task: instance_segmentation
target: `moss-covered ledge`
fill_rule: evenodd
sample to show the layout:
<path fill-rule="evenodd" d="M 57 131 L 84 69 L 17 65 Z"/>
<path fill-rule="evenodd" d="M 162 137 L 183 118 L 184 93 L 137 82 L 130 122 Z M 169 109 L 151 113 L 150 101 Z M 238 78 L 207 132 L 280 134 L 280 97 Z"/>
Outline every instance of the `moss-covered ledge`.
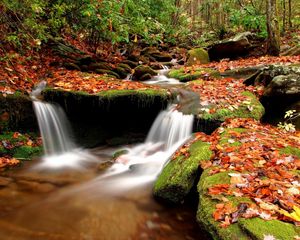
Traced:
<path fill-rule="evenodd" d="M 209 150 L 210 144 L 199 140 L 192 143 L 188 148 L 187 153 L 184 149 L 188 146 L 181 148 L 168 163 L 163 170 L 156 181 L 154 186 L 153 193 L 156 198 L 164 200 L 164 201 L 177 204 L 182 202 L 195 184 L 197 177 L 200 172 L 199 165 L 201 161 L 209 161 L 213 153 Z"/>
<path fill-rule="evenodd" d="M 205 120 L 214 122 L 215 121 L 222 122 L 230 118 L 252 118 L 257 120 L 261 119 L 265 111 L 264 107 L 263 106 L 259 101 L 257 97 L 252 93 L 247 91 L 246 91 L 241 94 L 245 97 L 245 100 L 238 105 L 238 107 L 233 107 L 218 109 L 214 112 L 212 113 L 208 113 L 205 111 L 201 113 L 197 116 L 197 118 Z"/>
<path fill-rule="evenodd" d="M 182 68 L 178 69 L 174 69 L 172 70 L 168 73 L 168 77 L 177 79 L 181 82 L 187 82 L 201 78 L 215 77 L 216 78 L 220 77 L 220 73 L 218 71 L 208 68 L 194 68 L 196 69 L 190 68 Z"/>
<path fill-rule="evenodd" d="M 141 134 L 146 135 L 158 113 L 162 110 L 166 108 L 169 102 L 172 98 L 171 94 L 166 90 L 162 89 L 148 89 L 126 90 L 115 90 L 101 91 L 94 94 L 90 94 L 82 91 L 67 91 L 60 89 L 47 88 L 41 93 L 46 101 L 59 104 L 65 111 L 67 116 L 71 123 L 75 132 L 76 139 L 78 139 L 79 143 L 89 147 L 107 143 L 108 139 L 129 135 Z M 129 143 L 125 141 L 124 143 Z"/>

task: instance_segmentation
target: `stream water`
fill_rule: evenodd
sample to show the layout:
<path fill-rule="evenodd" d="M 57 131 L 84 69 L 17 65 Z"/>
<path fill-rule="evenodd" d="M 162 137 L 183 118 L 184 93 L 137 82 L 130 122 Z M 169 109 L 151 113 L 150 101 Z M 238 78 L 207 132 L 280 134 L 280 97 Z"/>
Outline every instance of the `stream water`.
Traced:
<path fill-rule="evenodd" d="M 43 103 L 37 99 L 44 82 L 38 88 L 33 91 L 34 106 L 45 146 L 45 156 L 32 162 L 26 162 L 20 169 L 1 173 L 0 180 L 0 239 L 11 240 L 92 240 L 163 239 L 178 240 L 209 239 L 206 233 L 200 230 L 195 220 L 196 202 L 190 202 L 186 205 L 174 208 L 163 206 L 153 200 L 151 192 L 153 182 L 174 151 L 190 137 L 193 123 L 193 116 L 184 114 L 176 110 L 174 104 L 158 115 L 144 143 L 134 146 L 126 146 L 120 149 L 127 149 L 127 153 L 119 157 L 113 165 L 106 170 L 102 170 L 103 164 L 109 163 L 113 154 L 118 149 L 98 148 L 89 151 L 77 148 L 70 137 L 70 131 L 66 131 L 68 124 L 65 117 L 60 108 L 48 103 Z"/>

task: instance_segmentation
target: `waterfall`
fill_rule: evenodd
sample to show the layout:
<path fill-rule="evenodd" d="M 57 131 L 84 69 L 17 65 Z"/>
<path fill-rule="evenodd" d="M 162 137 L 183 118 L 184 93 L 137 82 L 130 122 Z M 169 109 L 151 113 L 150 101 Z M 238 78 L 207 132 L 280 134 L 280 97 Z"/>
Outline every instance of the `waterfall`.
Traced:
<path fill-rule="evenodd" d="M 172 105 L 159 114 L 154 122 L 144 143 L 132 148 L 128 149 L 128 153 L 120 156 L 116 161 L 116 163 L 103 175 L 96 180 L 105 182 L 104 186 L 108 191 L 112 189 L 120 191 L 129 189 L 154 181 L 172 155 L 185 141 L 189 139 L 192 133 L 193 119 L 193 115 L 186 115 L 176 110 L 176 105 Z"/>
<path fill-rule="evenodd" d="M 167 77 L 167 74 L 170 70 L 168 66 L 162 65 L 162 69 L 158 71 L 158 75 L 157 75 L 153 77 L 150 80 L 143 82 L 149 84 L 166 85 L 174 85 L 174 84 L 178 85 L 182 84 L 181 82 L 176 79 Z"/>
<path fill-rule="evenodd" d="M 71 138 L 70 124 L 63 110 L 60 106 L 48 103 L 43 102 L 39 99 L 41 95 L 42 90 L 46 87 L 46 82 L 42 81 L 44 82 L 39 83 L 36 88 L 32 91 L 31 96 L 33 103 L 34 111 L 36 115 L 38 122 L 40 132 L 42 137 L 44 152 L 43 162 L 37 168 L 64 168 L 62 167 L 80 168 L 82 167 L 82 163 L 86 161 L 95 160 L 88 152 L 78 148 Z"/>

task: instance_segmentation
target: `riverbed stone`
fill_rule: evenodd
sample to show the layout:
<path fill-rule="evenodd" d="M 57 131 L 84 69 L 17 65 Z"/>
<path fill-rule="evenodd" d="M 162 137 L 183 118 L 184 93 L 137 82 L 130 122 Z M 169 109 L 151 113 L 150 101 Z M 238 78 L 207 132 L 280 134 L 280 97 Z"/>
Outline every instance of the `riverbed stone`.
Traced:
<path fill-rule="evenodd" d="M 199 162 L 209 160 L 213 153 L 209 149 L 210 146 L 207 142 L 197 141 L 192 144 L 189 149 L 189 155 L 187 158 L 185 155 L 181 154 L 170 160 L 164 168 L 162 172 L 157 179 L 154 185 L 153 193 L 155 197 L 163 200 L 167 202 L 178 204 L 178 203 L 182 203 L 194 185 L 198 175 L 199 175 Z"/>
<path fill-rule="evenodd" d="M 202 48 L 194 48 L 196 49 L 189 50 L 187 56 L 188 59 L 186 64 L 187 66 L 191 66 L 197 64 L 205 64 L 209 63 L 209 56 L 207 51 Z"/>
<path fill-rule="evenodd" d="M 208 78 L 211 76 L 218 78 L 220 76 L 219 72 L 212 69 L 206 68 L 198 68 L 194 69 L 184 68 L 181 68 L 177 69 L 173 69 L 168 73 L 168 77 L 177 79 L 181 82 L 187 82 L 201 78 Z"/>
<path fill-rule="evenodd" d="M 142 80 L 146 80 L 150 79 L 152 75 L 153 76 L 157 75 L 157 72 L 150 67 L 148 66 L 141 65 L 139 66 L 134 69 L 134 73 L 133 74 L 132 79 L 137 81 Z M 148 76 L 145 76 L 146 75 Z M 150 75 L 150 78 L 149 77 Z"/>

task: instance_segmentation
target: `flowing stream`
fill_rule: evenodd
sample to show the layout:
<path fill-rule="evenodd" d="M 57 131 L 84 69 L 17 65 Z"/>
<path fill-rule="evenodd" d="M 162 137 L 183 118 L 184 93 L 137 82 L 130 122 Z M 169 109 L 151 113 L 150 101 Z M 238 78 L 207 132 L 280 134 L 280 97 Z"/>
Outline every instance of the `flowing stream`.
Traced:
<path fill-rule="evenodd" d="M 131 147 L 122 147 L 128 152 L 118 157 L 113 165 L 104 171 L 99 168 L 103 164 L 109 162 L 112 156 L 118 149 L 100 148 L 88 151 L 78 148 L 72 140 L 68 122 L 62 108 L 39 100 L 40 93 L 45 86 L 43 81 L 32 93 L 33 102 L 45 148 L 45 154 L 41 159 L 41 163 L 29 162 L 19 169 L 2 173 L 0 177 L 1 186 L 0 191 L 0 210 L 1 214 L 0 225 L 0 239 L 11 240 L 129 240 L 167 239 L 169 240 L 210 239 L 197 225 L 194 214 L 197 202 L 190 202 L 185 206 L 174 208 L 167 208 L 155 202 L 151 196 L 152 184 L 173 153 L 191 136 L 193 123 L 193 115 L 188 115 L 178 111 L 178 105 L 171 105 L 159 114 L 154 122 L 144 143 Z M 62 167 L 65 171 L 56 171 Z"/>

